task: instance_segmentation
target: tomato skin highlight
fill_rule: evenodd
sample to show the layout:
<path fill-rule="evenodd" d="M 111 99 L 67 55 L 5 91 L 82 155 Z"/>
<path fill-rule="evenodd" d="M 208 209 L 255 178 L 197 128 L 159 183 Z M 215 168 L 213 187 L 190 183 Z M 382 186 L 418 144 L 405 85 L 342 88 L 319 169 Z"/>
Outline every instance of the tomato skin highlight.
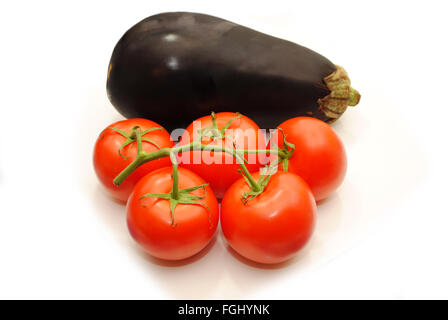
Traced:
<path fill-rule="evenodd" d="M 232 155 L 226 153 L 222 153 L 218 156 L 212 151 L 189 151 L 179 155 L 179 165 L 196 173 L 210 184 L 217 198 L 221 199 L 224 195 L 225 191 L 237 180 L 242 176 L 237 171 L 241 168 Z M 241 115 L 241 118 L 234 120 L 228 129 L 235 131 L 226 131 L 228 134 L 228 139 L 219 139 L 215 141 L 205 138 L 200 141 L 204 144 L 215 145 L 234 149 L 236 145 L 236 149 L 266 149 L 266 144 L 265 139 L 258 125 L 248 117 Z M 212 118 L 209 114 L 196 120 L 188 126 L 181 138 L 179 145 L 185 145 L 193 141 L 197 136 L 195 129 L 195 123 L 203 129 L 212 126 Z M 266 156 L 253 154 L 244 156 L 248 162 L 246 165 L 250 172 L 257 172 L 267 161 Z M 222 112 L 215 115 L 218 128 L 221 129 L 233 118 L 238 116 L 238 113 L 228 112 Z M 238 134 L 237 130 L 248 131 L 250 130 L 254 132 L 252 138 L 246 138 L 242 135 Z M 210 163 L 202 159 L 218 159 L 219 163 Z M 196 159 L 200 159 L 200 163 L 192 163 Z"/>
<path fill-rule="evenodd" d="M 346 174 L 347 164 L 346 154 L 344 146 L 337 134 L 328 124 L 318 119 L 307 117 L 297 117 L 287 120 L 278 126 L 286 135 L 287 141 L 295 145 L 295 150 L 289 161 L 288 171 L 295 173 L 302 177 L 309 185 L 317 201 L 324 199 L 336 190 L 342 183 Z M 283 147 L 282 133 L 279 140 L 279 130 L 276 130 L 272 138 L 274 141 L 278 141 L 278 146 Z M 278 169 L 282 170 L 284 166 L 280 165 Z"/>
<path fill-rule="evenodd" d="M 124 136 L 110 128 L 115 128 L 130 133 L 135 126 L 139 126 L 142 131 L 152 128 L 162 128 L 162 130 L 155 130 L 147 133 L 143 137 L 151 140 L 157 143 L 160 148 L 169 147 L 173 147 L 174 143 L 169 134 L 162 126 L 152 121 L 145 119 L 136 118 L 115 122 L 102 131 L 95 144 L 93 158 L 94 168 L 97 176 L 103 186 L 113 197 L 121 201 L 126 202 L 135 184 L 145 175 L 157 169 L 171 165 L 169 158 L 163 158 L 148 162 L 138 168 L 119 186 L 113 185 L 113 179 L 133 161 L 137 155 L 137 142 L 133 142 L 121 150 L 122 158 L 118 152 L 119 148 L 126 140 Z M 144 152 L 151 152 L 159 150 L 156 146 L 143 140 L 142 144 Z"/>
<path fill-rule="evenodd" d="M 180 260 L 188 258 L 198 253 L 207 246 L 215 233 L 219 220 L 219 209 L 217 200 L 210 186 L 205 186 L 206 196 L 201 202 L 210 208 L 210 213 L 204 206 L 189 204 L 178 204 L 175 209 L 174 226 L 172 224 L 172 217 L 168 200 L 153 197 L 139 198 L 149 193 L 169 193 L 172 188 L 172 167 L 166 167 L 152 172 L 144 177 L 138 182 L 130 196 L 127 205 L 127 222 L 130 233 L 134 239 L 146 252 L 155 257 L 166 260 Z M 179 188 L 182 189 L 204 184 L 204 180 L 194 173 L 184 168 L 179 168 Z M 203 188 L 190 193 L 202 197 L 205 193 Z"/>
<path fill-rule="evenodd" d="M 223 233 L 229 244 L 235 251 L 246 258 L 259 263 L 268 264 L 274 264 L 283 262 L 293 257 L 309 240 L 314 230 L 316 215 L 316 204 L 310 189 L 304 180 L 293 173 L 280 171 L 272 176 L 264 192 L 244 204 L 241 200 L 243 193 L 250 190 L 244 179 L 240 179 L 228 189 L 222 201 L 221 208 L 221 225 Z M 260 175 L 256 173 L 253 178 L 258 179 Z"/>

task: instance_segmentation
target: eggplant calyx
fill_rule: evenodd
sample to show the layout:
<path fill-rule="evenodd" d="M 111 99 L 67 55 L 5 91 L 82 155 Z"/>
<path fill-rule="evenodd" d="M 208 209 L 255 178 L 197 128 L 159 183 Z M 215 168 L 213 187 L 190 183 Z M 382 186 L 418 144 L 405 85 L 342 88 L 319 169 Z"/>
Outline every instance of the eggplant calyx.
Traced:
<path fill-rule="evenodd" d="M 346 110 L 350 106 L 354 106 L 359 103 L 361 96 L 359 92 L 350 86 L 350 79 L 345 69 L 339 66 L 336 66 L 336 71 L 329 75 L 323 79 L 329 90 L 331 91 L 330 94 L 318 100 L 319 108 L 329 119 L 330 117 L 329 123 L 333 122 L 339 118 Z"/>

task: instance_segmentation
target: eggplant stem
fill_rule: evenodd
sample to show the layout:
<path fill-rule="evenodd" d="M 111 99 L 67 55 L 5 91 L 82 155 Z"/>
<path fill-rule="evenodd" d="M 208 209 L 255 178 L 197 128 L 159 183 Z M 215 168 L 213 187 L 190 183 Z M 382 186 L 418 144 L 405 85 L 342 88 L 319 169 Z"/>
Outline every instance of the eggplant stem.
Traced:
<path fill-rule="evenodd" d="M 349 106 L 354 106 L 359 103 L 361 96 L 359 92 L 350 86 L 351 82 L 345 69 L 339 66 L 336 66 L 336 70 L 328 76 L 323 79 L 325 83 L 330 91 L 330 94 L 321 99 L 318 99 L 319 109 L 330 119 L 328 122 L 333 122 L 341 116 Z"/>
<path fill-rule="evenodd" d="M 359 92 L 355 89 L 351 87 L 350 90 L 350 96 L 348 104 L 350 106 L 355 106 L 359 103 L 361 96 Z"/>

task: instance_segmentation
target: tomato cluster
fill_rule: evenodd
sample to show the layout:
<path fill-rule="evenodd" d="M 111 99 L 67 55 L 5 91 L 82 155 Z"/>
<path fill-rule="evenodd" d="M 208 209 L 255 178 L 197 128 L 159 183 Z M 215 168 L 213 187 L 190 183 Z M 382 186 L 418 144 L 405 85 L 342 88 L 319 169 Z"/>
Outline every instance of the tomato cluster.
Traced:
<path fill-rule="evenodd" d="M 112 124 L 103 131 L 97 140 L 94 151 L 94 167 L 100 182 L 116 198 L 127 203 L 127 222 L 132 237 L 150 254 L 161 259 L 180 260 L 193 256 L 205 248 L 214 235 L 220 220 L 224 236 L 231 247 L 241 255 L 256 262 L 269 264 L 278 263 L 288 260 L 306 244 L 312 235 L 316 218 L 316 202 L 327 197 L 342 183 L 346 169 L 346 156 L 342 142 L 332 128 L 324 122 L 313 118 L 301 117 L 290 119 L 279 125 L 267 145 L 264 135 L 256 123 L 247 117 L 236 113 L 225 112 L 202 117 L 188 126 L 177 145 L 172 141 L 168 132 L 158 124 L 146 119 L 129 119 Z M 221 210 L 217 203 L 221 198 Z"/>

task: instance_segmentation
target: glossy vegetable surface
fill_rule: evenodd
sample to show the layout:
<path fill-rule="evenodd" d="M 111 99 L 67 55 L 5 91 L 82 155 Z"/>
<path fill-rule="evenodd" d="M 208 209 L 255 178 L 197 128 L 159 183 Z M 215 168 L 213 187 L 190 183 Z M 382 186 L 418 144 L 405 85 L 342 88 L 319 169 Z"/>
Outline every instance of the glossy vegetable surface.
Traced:
<path fill-rule="evenodd" d="M 270 36 L 226 20 L 203 14 L 180 12 L 172 12 L 155 15 L 145 19 L 128 30 L 115 46 L 108 69 L 107 88 L 109 100 L 124 117 L 144 117 L 162 123 L 169 129 L 184 128 L 195 119 L 213 111 L 238 111 L 252 118 L 263 128 L 274 128 L 278 123 L 295 116 L 308 115 L 327 121 L 334 121 L 345 111 L 348 105 L 356 105 L 360 98 L 359 93 L 350 88 L 350 81 L 344 69 L 338 67 L 321 55 L 295 43 Z"/>
<path fill-rule="evenodd" d="M 291 157 L 288 162 L 288 171 L 295 173 L 302 177 L 309 185 L 317 201 L 327 197 L 338 188 L 343 181 L 345 176 L 347 165 L 346 153 L 342 142 L 334 130 L 326 123 L 317 119 L 306 117 L 296 117 L 288 120 L 277 126 L 282 129 L 287 138 L 288 142 L 294 144 L 295 149 Z M 273 141 L 277 141 L 278 135 L 283 136 L 283 134 L 276 130 L 273 136 Z M 283 142 L 280 138 L 278 142 L 280 147 L 283 147 Z M 284 168 L 281 163 L 280 169 Z"/>
<path fill-rule="evenodd" d="M 137 243 L 141 245 L 143 249 L 153 256 L 167 260 L 181 260 L 192 256 L 204 249 L 210 241 L 216 230 L 219 220 L 219 212 L 218 203 L 210 187 L 206 186 L 190 192 L 190 194 L 202 198 L 197 200 L 202 204 L 178 204 L 172 213 L 170 206 L 170 201 L 156 197 L 145 196 L 150 193 L 159 194 L 169 194 L 173 187 L 172 168 L 166 167 L 153 172 L 142 178 L 135 187 L 129 199 L 127 206 L 127 221 L 130 233 Z M 195 187 L 204 184 L 204 180 L 189 170 L 179 168 L 179 188 L 183 189 Z"/>
<path fill-rule="evenodd" d="M 256 262 L 268 264 L 280 263 L 289 259 L 307 243 L 311 236 L 315 225 L 316 207 L 315 201 L 308 186 L 300 177 L 293 173 L 281 171 L 271 177 L 269 182 L 263 193 L 245 203 L 241 201 L 243 194 L 249 191 L 249 187 L 244 179 L 240 179 L 231 186 L 226 193 L 221 204 L 221 226 L 225 237 L 232 248 L 243 256 Z M 254 178 L 258 179 L 260 174 L 254 174 Z"/>

